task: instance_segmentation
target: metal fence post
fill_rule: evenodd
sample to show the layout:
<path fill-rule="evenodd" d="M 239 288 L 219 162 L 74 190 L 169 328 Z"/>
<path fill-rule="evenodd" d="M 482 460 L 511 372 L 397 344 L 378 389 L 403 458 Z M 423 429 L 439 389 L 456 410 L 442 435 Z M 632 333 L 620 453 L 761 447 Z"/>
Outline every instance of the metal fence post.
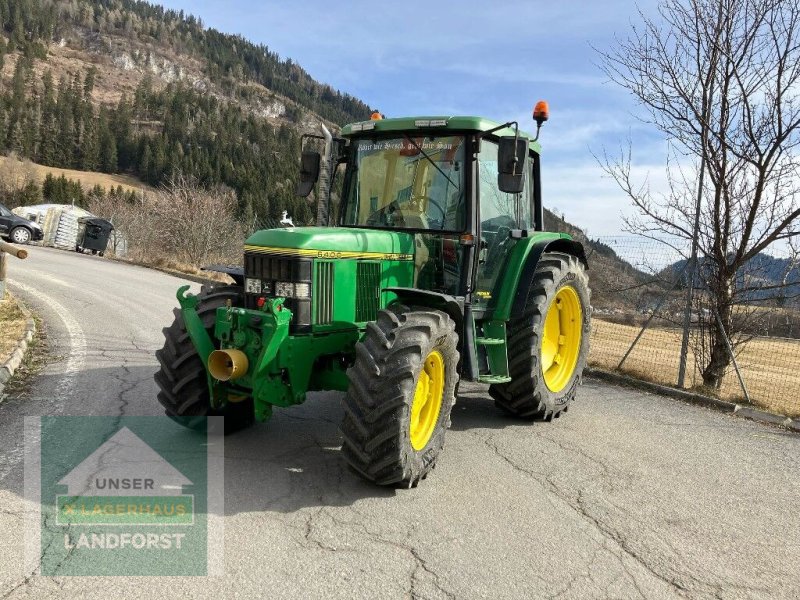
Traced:
<path fill-rule="evenodd" d="M 694 223 L 690 262 L 691 264 L 684 316 L 678 378 L 677 384 L 678 388 L 684 388 L 688 352 L 689 332 L 691 325 L 691 319 L 694 285 L 697 270 L 699 238 L 700 215 L 705 171 L 705 144 L 701 162 L 695 210 Z"/>

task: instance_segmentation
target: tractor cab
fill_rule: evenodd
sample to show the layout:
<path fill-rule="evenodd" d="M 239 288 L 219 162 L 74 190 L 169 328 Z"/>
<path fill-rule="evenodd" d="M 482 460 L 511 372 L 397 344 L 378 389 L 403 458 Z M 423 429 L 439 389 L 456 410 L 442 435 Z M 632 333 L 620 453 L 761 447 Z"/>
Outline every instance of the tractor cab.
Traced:
<path fill-rule="evenodd" d="M 335 214 L 318 223 L 363 230 L 402 232 L 413 238 L 414 262 L 413 288 L 467 299 L 481 317 L 493 308 L 492 299 L 497 297 L 504 263 L 516 239 L 542 229 L 542 205 L 540 195 L 539 145 L 534 137 L 517 129 L 516 123 L 500 124 L 478 117 L 424 117 L 385 119 L 376 113 L 371 120 L 346 126 L 341 137 L 328 144 L 329 170 L 339 169 L 343 193 Z M 309 193 L 308 183 L 318 181 L 319 171 L 305 170 L 299 193 Z M 313 152 L 305 152 L 303 164 L 326 166 L 326 160 Z M 320 202 L 330 206 L 330 195 L 320 189 Z M 317 215 L 329 215 L 330 208 L 323 206 Z"/>

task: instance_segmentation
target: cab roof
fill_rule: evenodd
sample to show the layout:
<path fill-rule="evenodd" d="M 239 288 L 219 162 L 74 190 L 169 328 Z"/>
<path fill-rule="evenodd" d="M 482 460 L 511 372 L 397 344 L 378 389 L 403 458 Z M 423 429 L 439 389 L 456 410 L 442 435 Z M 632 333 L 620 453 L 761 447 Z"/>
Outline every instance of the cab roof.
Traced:
<path fill-rule="evenodd" d="M 464 131 L 488 131 L 503 124 L 486 118 L 474 116 L 443 116 L 421 116 L 379 119 L 362 121 L 349 124 L 342 129 L 341 135 L 348 138 L 377 133 L 405 132 L 416 131 L 423 133 L 431 132 Z M 540 152 L 541 148 L 538 142 L 534 141 L 534 136 L 520 129 L 519 136 L 528 140 L 535 151 Z M 513 127 L 505 127 L 494 132 L 493 135 L 500 136 L 513 136 L 515 132 Z"/>

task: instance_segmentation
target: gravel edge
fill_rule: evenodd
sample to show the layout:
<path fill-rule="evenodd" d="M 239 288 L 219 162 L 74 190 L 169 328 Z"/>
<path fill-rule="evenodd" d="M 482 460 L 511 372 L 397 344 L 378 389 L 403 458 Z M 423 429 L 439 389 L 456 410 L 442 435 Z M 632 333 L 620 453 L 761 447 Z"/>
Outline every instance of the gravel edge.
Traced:
<path fill-rule="evenodd" d="M 601 380 L 616 384 L 634 388 L 664 396 L 670 397 L 762 423 L 785 428 L 792 431 L 800 433 L 800 419 L 793 419 L 789 417 L 764 411 L 692 392 L 640 380 L 621 374 L 594 368 L 586 368 L 584 372 L 587 377 Z"/>
<path fill-rule="evenodd" d="M 5 385 L 19 367 L 23 360 L 26 352 L 36 330 L 36 324 L 31 313 L 25 305 L 16 297 L 12 296 L 12 298 L 26 318 L 26 326 L 23 334 L 17 342 L 16 347 L 9 358 L 0 366 L 0 403 L 4 400 L 4 391 Z"/>

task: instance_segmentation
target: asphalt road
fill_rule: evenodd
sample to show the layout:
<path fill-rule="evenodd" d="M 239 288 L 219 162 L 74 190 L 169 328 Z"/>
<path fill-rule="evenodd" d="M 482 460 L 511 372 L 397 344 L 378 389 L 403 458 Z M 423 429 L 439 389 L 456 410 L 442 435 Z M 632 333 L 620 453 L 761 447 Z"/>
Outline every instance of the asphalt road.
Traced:
<path fill-rule="evenodd" d="M 33 577 L 23 571 L 22 420 L 24 415 L 159 415 L 152 376 L 157 367 L 153 352 L 162 345 L 161 328 L 169 323 L 179 279 L 154 271 L 67 252 L 32 248 L 28 261 L 10 264 L 11 288 L 45 319 L 52 359 L 25 397 L 8 399 L 0 409 L 0 599 L 25 597 L 138 598 L 596 598 L 800 598 L 800 436 L 672 400 L 588 380 L 568 414 L 552 423 L 520 423 L 497 412 L 482 386 L 462 388 L 444 453 L 434 473 L 417 490 L 384 490 L 360 481 L 341 465 L 337 428 L 341 415 L 337 393 L 315 394 L 302 406 L 276 412 L 272 421 L 226 439 L 225 445 L 225 576 L 205 578 L 111 578 Z"/>

